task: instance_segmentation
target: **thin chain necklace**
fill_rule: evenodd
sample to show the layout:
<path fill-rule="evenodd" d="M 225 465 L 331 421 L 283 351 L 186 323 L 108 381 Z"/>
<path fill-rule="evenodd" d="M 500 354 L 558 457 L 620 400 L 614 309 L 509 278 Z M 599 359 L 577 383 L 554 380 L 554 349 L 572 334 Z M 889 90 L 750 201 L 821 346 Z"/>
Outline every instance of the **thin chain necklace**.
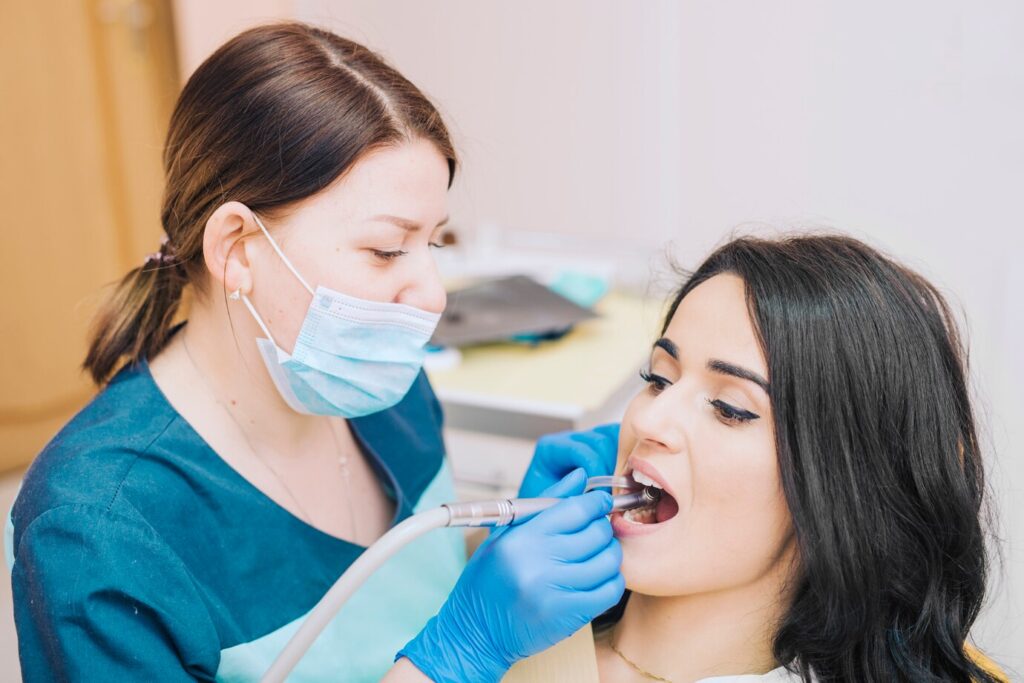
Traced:
<path fill-rule="evenodd" d="M 641 667 L 624 655 L 614 643 L 614 638 L 609 638 L 608 641 L 610 647 L 618 656 L 632 668 L 646 678 L 667 683 L 672 683 L 671 679 L 665 678 L 649 672 L 641 668 Z"/>
<path fill-rule="evenodd" d="M 253 456 L 267 469 L 288 495 L 291 500 L 302 515 L 304 521 L 311 526 L 317 527 L 312 517 L 302 504 L 292 490 L 276 470 L 255 448 L 246 431 L 230 409 L 219 397 L 200 370 L 188 347 L 187 338 L 187 332 L 183 331 L 182 338 L 183 347 L 192 366 L 207 391 L 218 405 L 226 412 L 242 436 Z M 351 484 L 348 457 L 341 447 L 334 429 L 328 417 L 327 425 L 334 442 L 346 489 L 346 497 L 349 515 L 349 524 L 352 541 L 357 543 L 354 510 L 351 492 Z"/>
<path fill-rule="evenodd" d="M 338 455 L 338 461 L 344 482 L 346 503 L 349 515 L 350 537 L 353 543 L 358 543 L 360 539 L 356 538 L 355 516 L 354 501 L 353 501 L 349 463 L 349 456 L 346 450 L 341 447 L 334 426 L 334 421 L 326 417 L 329 430 L 335 445 L 336 452 Z"/>

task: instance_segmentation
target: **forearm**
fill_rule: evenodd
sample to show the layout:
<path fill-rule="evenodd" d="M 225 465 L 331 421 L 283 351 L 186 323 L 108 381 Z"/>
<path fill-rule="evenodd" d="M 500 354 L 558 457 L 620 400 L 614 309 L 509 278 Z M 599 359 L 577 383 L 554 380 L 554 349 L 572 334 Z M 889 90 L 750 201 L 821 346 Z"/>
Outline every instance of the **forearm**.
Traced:
<path fill-rule="evenodd" d="M 424 675 L 407 657 L 401 657 L 381 680 L 384 683 L 431 683 L 431 679 Z"/>

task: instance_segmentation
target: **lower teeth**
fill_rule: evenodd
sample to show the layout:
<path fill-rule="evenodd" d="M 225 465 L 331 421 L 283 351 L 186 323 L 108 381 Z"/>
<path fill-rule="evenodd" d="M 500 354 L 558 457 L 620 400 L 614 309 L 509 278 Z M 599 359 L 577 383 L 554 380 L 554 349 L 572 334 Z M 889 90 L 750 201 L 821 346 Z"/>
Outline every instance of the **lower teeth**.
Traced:
<path fill-rule="evenodd" d="M 656 506 L 649 506 L 642 508 L 629 510 L 624 513 L 624 518 L 631 522 L 639 524 L 649 524 L 656 523 Z"/>

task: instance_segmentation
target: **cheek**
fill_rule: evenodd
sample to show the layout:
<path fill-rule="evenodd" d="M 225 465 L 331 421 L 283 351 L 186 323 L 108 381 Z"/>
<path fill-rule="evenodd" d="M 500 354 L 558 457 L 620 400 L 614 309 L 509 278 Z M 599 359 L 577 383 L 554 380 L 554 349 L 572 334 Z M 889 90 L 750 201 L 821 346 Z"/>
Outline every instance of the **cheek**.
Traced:
<path fill-rule="evenodd" d="M 342 248 L 334 251 L 330 259 L 307 260 L 303 267 L 298 267 L 300 272 L 314 291 L 320 286 L 360 299 L 385 302 L 394 300 L 400 290 L 390 269 L 373 267 L 370 256 Z M 278 343 L 289 353 L 293 353 L 295 343 L 306 317 L 311 299 L 309 292 L 282 263 L 275 267 L 270 287 L 260 290 L 256 304 L 257 309 L 264 318 Z"/>
<path fill-rule="evenodd" d="M 433 250 L 426 244 L 405 246 L 407 253 L 391 261 L 384 261 L 365 249 L 340 250 L 330 270 L 325 270 L 321 284 L 347 295 L 372 301 L 409 303 L 414 306 L 439 312 L 445 308 L 444 287 L 439 275 Z"/>
<path fill-rule="evenodd" d="M 342 247 L 337 249 L 331 262 L 320 270 L 322 274 L 319 284 L 346 295 L 371 301 L 387 302 L 393 300 L 397 294 L 398 289 L 396 273 L 399 269 L 392 265 L 385 264 L 371 253 L 353 248 Z"/>
<path fill-rule="evenodd" d="M 253 288 L 250 297 L 256 310 L 270 330 L 274 339 L 284 350 L 291 353 L 307 312 L 311 298 L 307 290 L 295 276 L 276 255 L 261 254 L 258 262 L 254 262 Z M 245 321 L 252 323 L 254 335 L 260 337 L 266 336 L 241 306 L 232 306 L 228 309 L 232 316 L 236 315 L 236 311 L 241 312 Z"/>
<path fill-rule="evenodd" d="M 743 458 L 733 463 L 723 463 L 695 472 L 695 498 L 692 510 L 693 538 L 708 550 L 706 569 L 713 573 L 723 572 L 727 574 L 759 573 L 764 563 L 774 558 L 778 546 L 788 533 L 789 514 L 779 482 L 773 451 L 757 458 Z"/>

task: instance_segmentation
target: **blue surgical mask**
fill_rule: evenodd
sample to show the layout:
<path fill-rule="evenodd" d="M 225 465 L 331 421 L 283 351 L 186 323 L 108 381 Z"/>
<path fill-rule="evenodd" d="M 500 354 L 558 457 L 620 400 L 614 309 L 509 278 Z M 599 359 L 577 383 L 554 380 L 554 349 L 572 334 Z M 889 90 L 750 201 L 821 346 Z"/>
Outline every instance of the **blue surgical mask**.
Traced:
<path fill-rule="evenodd" d="M 291 354 L 278 345 L 248 297 L 239 296 L 266 335 L 256 341 L 271 378 L 286 403 L 299 413 L 355 418 L 393 407 L 405 396 L 422 368 L 426 346 L 438 323 L 440 315 L 402 304 L 375 302 L 352 297 L 318 285 L 315 291 L 292 265 L 260 220 L 254 216 L 258 225 L 284 263 L 313 297 Z"/>

